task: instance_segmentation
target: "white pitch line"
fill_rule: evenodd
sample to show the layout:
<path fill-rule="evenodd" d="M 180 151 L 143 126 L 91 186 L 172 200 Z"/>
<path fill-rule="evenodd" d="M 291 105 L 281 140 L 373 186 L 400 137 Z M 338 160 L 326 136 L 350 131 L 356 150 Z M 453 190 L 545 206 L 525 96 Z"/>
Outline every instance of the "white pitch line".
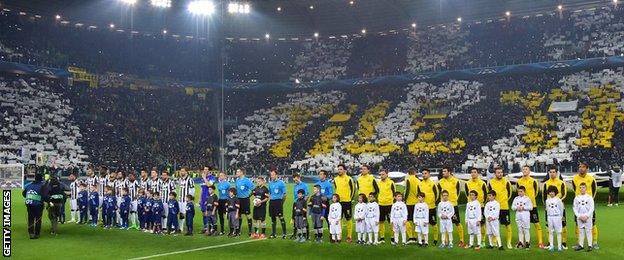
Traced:
<path fill-rule="evenodd" d="M 159 257 L 185 253 L 210 249 L 220 248 L 242 244 L 265 240 L 267 239 L 258 239 L 254 240 L 249 240 L 217 245 L 211 246 L 192 249 L 177 251 L 147 256 L 128 259 L 129 260 L 134 260 L 149 259 Z"/>

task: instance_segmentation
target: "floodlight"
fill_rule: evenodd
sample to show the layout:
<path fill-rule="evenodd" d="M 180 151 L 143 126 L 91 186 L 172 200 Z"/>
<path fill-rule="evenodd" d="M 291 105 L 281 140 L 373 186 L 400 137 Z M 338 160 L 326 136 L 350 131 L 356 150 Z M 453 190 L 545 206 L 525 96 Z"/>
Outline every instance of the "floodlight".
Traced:
<path fill-rule="evenodd" d="M 412 28 L 416 28 L 416 23 L 412 23 L 411 26 Z"/>
<path fill-rule="evenodd" d="M 121 2 L 128 5 L 132 5 L 136 4 L 137 0 L 120 0 Z"/>
<path fill-rule="evenodd" d="M 111 23 L 109 26 L 109 28 L 113 29 L 114 27 L 115 29 L 115 24 Z"/>
<path fill-rule="evenodd" d="M 213 2 L 204 0 L 200 0 L 196 1 L 193 1 L 188 4 L 188 10 L 191 14 L 196 15 L 205 16 L 209 16 L 213 14 L 215 10 L 215 6 L 214 6 Z"/>
<path fill-rule="evenodd" d="M 505 14 L 506 16 L 510 16 L 511 14 L 511 12 L 510 11 L 506 11 Z"/>
<path fill-rule="evenodd" d="M 60 20 L 61 18 L 61 16 L 57 14 L 55 17 L 56 20 Z"/>
<path fill-rule="evenodd" d="M 460 18 L 459 16 L 457 19 L 458 22 L 461 22 L 462 20 L 461 16 Z"/>
<path fill-rule="evenodd" d="M 155 7 L 166 8 L 172 7 L 171 6 L 171 0 L 150 0 L 151 5 Z"/>
<path fill-rule="evenodd" d="M 314 35 L 315 38 L 318 38 L 319 37 L 319 33 L 317 32 L 315 32 Z"/>
<path fill-rule="evenodd" d="M 265 33 L 265 39 L 269 39 L 270 37 L 271 36 L 267 33 L 266 35 Z"/>

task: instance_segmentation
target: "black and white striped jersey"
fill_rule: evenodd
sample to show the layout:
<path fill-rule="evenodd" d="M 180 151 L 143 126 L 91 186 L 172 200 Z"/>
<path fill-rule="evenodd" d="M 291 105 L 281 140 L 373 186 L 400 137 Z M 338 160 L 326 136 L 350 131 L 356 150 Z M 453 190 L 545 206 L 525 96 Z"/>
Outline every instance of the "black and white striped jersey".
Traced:
<path fill-rule="evenodd" d="M 170 192 L 176 190 L 176 184 L 174 180 L 169 179 L 166 181 L 165 181 L 161 179 L 160 181 L 161 195 L 161 200 L 164 202 L 168 201 L 168 197 Z"/>
<path fill-rule="evenodd" d="M 146 179 L 140 179 L 139 182 L 139 188 L 144 189 L 146 192 L 148 189 L 148 182 L 149 178 L 144 178 Z"/>
<path fill-rule="evenodd" d="M 139 182 L 135 180 L 133 181 L 129 181 L 128 179 L 127 183 L 128 193 L 132 201 L 133 201 L 137 200 L 138 196 L 138 191 L 140 187 Z"/>
<path fill-rule="evenodd" d="M 100 188 L 98 187 L 99 181 L 99 177 L 94 175 L 95 176 L 88 177 L 86 181 L 88 190 L 90 193 L 90 189 L 95 186 L 95 187 Z"/>
<path fill-rule="evenodd" d="M 115 196 L 120 197 L 122 196 L 122 189 L 128 187 L 128 180 L 126 179 L 121 179 L 123 180 L 118 179 L 113 182 L 114 188 Z"/>
<path fill-rule="evenodd" d="M 71 182 L 69 186 L 70 188 L 70 199 L 75 200 L 77 199 L 80 185 L 82 182 L 79 180 L 77 179 L 72 182 Z"/>
<path fill-rule="evenodd" d="M 108 187 L 109 179 L 110 178 L 104 177 L 99 177 L 98 182 L 98 187 L 99 185 L 98 192 L 99 196 L 102 198 L 104 193 L 104 189 L 107 185 Z"/>
<path fill-rule="evenodd" d="M 151 191 L 152 193 L 155 192 L 160 192 L 161 190 L 160 183 L 160 179 L 148 179 L 146 183 L 147 190 Z"/>
<path fill-rule="evenodd" d="M 194 179 L 189 176 L 185 176 L 187 177 L 182 177 L 178 178 L 179 191 L 178 196 L 178 200 L 184 202 L 186 202 L 186 196 L 189 194 L 194 195 L 195 191 Z"/>

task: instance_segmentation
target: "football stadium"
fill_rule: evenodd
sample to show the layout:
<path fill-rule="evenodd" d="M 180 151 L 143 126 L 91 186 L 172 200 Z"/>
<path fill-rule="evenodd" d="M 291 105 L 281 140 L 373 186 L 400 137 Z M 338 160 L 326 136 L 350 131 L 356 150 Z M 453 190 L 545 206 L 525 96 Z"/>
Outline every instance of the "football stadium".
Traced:
<path fill-rule="evenodd" d="M 59 0 L 0 0 L 0 187 L 2 191 L 3 256 L 21 259 L 362 259 L 381 257 L 389 259 L 624 259 L 624 207 L 619 205 L 624 163 L 624 1 L 614 0 Z"/>

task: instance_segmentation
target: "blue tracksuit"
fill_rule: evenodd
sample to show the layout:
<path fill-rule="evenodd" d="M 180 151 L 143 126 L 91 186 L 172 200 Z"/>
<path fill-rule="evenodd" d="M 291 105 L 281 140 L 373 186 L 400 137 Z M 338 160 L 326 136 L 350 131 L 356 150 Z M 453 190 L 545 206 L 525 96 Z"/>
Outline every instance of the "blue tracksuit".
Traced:
<path fill-rule="evenodd" d="M 144 230 L 146 221 L 145 220 L 145 206 L 147 198 L 143 196 L 137 199 L 137 213 L 139 224 L 139 228 Z"/>
<path fill-rule="evenodd" d="M 116 197 L 111 194 L 107 194 L 104 199 L 105 207 L 105 226 L 110 227 L 113 225 L 115 220 L 117 208 L 117 201 Z"/>
<path fill-rule="evenodd" d="M 99 196 L 98 192 L 90 192 L 89 195 L 89 202 L 88 200 L 89 208 L 89 212 L 91 216 L 92 221 L 91 225 L 97 225 L 98 217 L 99 197 Z"/>
<path fill-rule="evenodd" d="M 153 210 L 153 206 L 154 200 L 150 198 L 146 198 L 145 200 L 144 209 L 143 216 L 144 214 L 144 220 L 146 223 L 145 229 L 146 228 L 152 228 L 154 223 Z"/>
<path fill-rule="evenodd" d="M 86 223 L 88 219 L 87 217 L 88 211 L 88 198 L 89 196 L 87 191 L 83 190 L 78 193 L 77 198 L 77 204 L 79 211 L 80 215 L 79 222 L 82 223 Z"/>
<path fill-rule="evenodd" d="M 120 204 L 120 216 L 122 220 L 121 227 L 124 228 L 128 228 L 128 223 L 131 201 L 130 196 L 126 195 L 124 195 Z"/>
<path fill-rule="evenodd" d="M 180 211 L 178 201 L 174 200 L 169 200 L 168 203 L 167 228 L 166 226 L 167 230 L 171 229 L 172 227 L 174 231 L 175 231 L 179 229 L 178 217 L 177 216 Z"/>
<path fill-rule="evenodd" d="M 195 208 L 193 202 L 194 201 L 188 201 L 186 204 L 186 212 L 185 221 L 187 229 L 189 234 L 192 234 L 193 232 L 193 221 L 195 213 Z"/>
<path fill-rule="evenodd" d="M 159 199 L 156 199 L 152 200 L 152 221 L 154 225 L 159 226 L 161 225 L 162 217 L 164 216 L 162 216 L 164 208 L 162 201 Z"/>

